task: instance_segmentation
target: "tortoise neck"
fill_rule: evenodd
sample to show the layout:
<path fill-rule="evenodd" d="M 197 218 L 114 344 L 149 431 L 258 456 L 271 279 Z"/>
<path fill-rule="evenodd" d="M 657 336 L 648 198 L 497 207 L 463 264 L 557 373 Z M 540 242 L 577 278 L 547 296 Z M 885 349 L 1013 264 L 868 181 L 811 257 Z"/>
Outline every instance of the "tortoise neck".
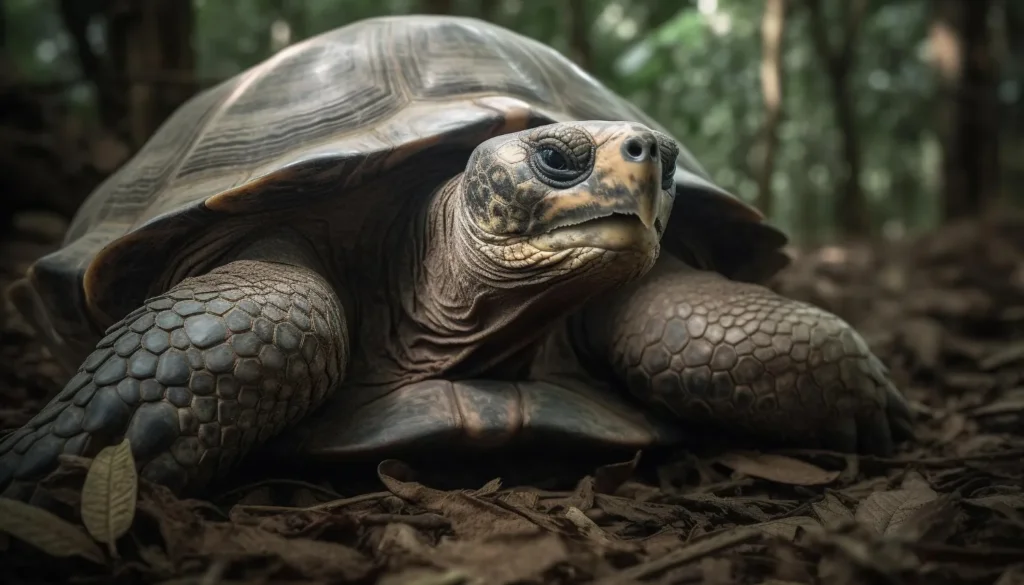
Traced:
<path fill-rule="evenodd" d="M 486 295 L 488 291 L 481 284 L 472 267 L 466 260 L 467 250 L 459 211 L 464 185 L 463 174 L 459 174 L 437 189 L 425 209 L 422 218 L 417 223 L 422 231 L 413 238 L 412 246 L 422 246 L 413 263 L 415 274 L 415 296 L 420 304 L 432 309 L 416 316 L 425 320 L 423 326 L 443 336 L 471 329 L 475 311 L 473 307 L 481 295 Z"/>
<path fill-rule="evenodd" d="M 422 231 L 409 240 L 416 251 L 411 257 L 413 295 L 403 295 L 404 312 L 415 325 L 413 334 L 402 341 L 410 351 L 412 347 L 432 353 L 434 367 L 443 364 L 434 374 L 454 377 L 518 375 L 525 349 L 543 335 L 549 326 L 578 303 L 556 287 L 520 280 L 495 266 L 481 251 L 482 242 L 477 238 L 464 206 L 466 184 L 461 173 L 436 190 L 415 225 Z M 566 296 L 561 303 L 554 296 Z"/>

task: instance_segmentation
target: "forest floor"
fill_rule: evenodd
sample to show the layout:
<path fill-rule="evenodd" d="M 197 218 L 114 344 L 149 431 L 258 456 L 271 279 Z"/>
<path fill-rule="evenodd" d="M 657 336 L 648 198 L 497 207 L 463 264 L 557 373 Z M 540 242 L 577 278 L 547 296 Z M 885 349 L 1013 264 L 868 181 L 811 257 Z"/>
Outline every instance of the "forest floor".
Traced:
<path fill-rule="evenodd" d="M 772 285 L 778 290 L 837 312 L 861 330 L 913 404 L 917 437 L 889 459 L 812 451 L 760 452 L 700 450 L 651 463 L 644 457 L 526 484 L 487 476 L 459 489 L 442 486 L 427 469 L 389 459 L 369 474 L 369 486 L 356 491 L 351 484 L 264 479 L 202 500 L 179 500 L 157 486 L 138 484 L 136 506 L 85 529 L 77 509 L 89 460 L 71 459 L 46 483 L 54 502 L 66 504 L 65 519 L 8 516 L 3 525 L 16 526 L 17 538 L 0 533 L 0 571 L 10 583 L 368 583 L 422 585 L 768 583 L 1024 585 L 1024 218 L 1007 216 L 949 227 L 911 242 L 822 248 L 802 254 Z M 21 425 L 59 389 L 63 375 L 8 306 L 0 319 L 0 429 Z M 22 213 L 0 248 L 0 286 L 6 286 L 33 258 L 54 247 L 64 227 L 59 217 Z M 128 531 L 111 547 L 97 543 L 119 526 Z"/>

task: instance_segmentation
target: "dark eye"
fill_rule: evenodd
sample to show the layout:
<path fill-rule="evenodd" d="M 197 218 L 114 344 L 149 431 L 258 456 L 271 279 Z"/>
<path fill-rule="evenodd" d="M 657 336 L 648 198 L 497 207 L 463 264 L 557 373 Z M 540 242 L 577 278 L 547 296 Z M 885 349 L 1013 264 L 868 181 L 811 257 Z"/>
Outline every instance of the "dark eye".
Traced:
<path fill-rule="evenodd" d="M 531 158 L 531 165 L 538 179 L 549 186 L 557 188 L 566 188 L 576 183 L 588 174 L 588 169 L 580 167 L 583 166 L 565 145 L 548 143 L 538 145 Z"/>
<path fill-rule="evenodd" d="M 546 166 L 557 171 L 566 171 L 570 169 L 570 163 L 562 153 L 551 147 L 544 147 L 540 149 L 539 154 L 541 159 Z"/>

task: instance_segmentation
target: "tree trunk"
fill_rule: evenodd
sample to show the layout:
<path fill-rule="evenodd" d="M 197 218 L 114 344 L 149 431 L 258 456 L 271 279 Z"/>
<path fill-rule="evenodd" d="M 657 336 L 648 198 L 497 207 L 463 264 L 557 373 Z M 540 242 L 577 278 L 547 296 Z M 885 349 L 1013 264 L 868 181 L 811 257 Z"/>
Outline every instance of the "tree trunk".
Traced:
<path fill-rule="evenodd" d="M 488 22 L 496 22 L 498 15 L 501 11 L 502 6 L 498 0 L 484 0 L 479 4 L 480 18 Z"/>
<path fill-rule="evenodd" d="M 111 40 L 111 45 L 117 44 L 123 47 L 124 61 L 124 77 L 127 83 L 128 135 L 134 147 L 139 148 L 172 112 L 193 94 L 192 84 L 180 83 L 156 85 L 142 79 L 146 74 L 170 72 L 180 79 L 193 73 L 195 60 L 191 42 L 194 16 L 191 3 L 178 0 L 132 0 L 129 10 L 118 14 L 115 18 L 124 19 L 123 26 L 116 28 L 120 36 Z"/>
<path fill-rule="evenodd" d="M 837 126 L 841 136 L 841 149 L 844 160 L 843 176 L 836 208 L 837 218 L 836 224 L 842 236 L 850 237 L 869 233 L 871 226 L 861 181 L 862 165 L 857 117 L 850 86 L 850 76 L 855 64 L 855 50 L 867 6 L 866 0 L 848 0 L 845 4 L 843 35 L 837 48 L 828 38 L 828 24 L 823 12 L 820 0 L 806 0 L 811 16 L 811 31 L 816 51 L 823 62 L 825 71 L 828 76 Z"/>
<path fill-rule="evenodd" d="M 762 59 L 760 69 L 765 115 L 762 131 L 763 144 L 762 148 L 763 158 L 759 171 L 757 205 L 766 216 L 772 215 L 774 199 L 772 191 L 772 181 L 778 145 L 778 127 L 782 119 L 783 109 L 782 105 L 783 93 L 782 43 L 785 24 L 785 0 L 766 0 L 761 23 L 762 45 Z"/>
<path fill-rule="evenodd" d="M 453 14 L 454 10 L 454 4 L 453 0 L 424 0 L 424 12 L 430 14 L 444 15 Z"/>
<path fill-rule="evenodd" d="M 586 14 L 586 6 L 584 0 L 569 0 L 566 4 L 566 18 L 568 22 L 570 58 L 583 69 L 589 70 L 592 59 L 592 52 L 589 37 L 589 21 Z"/>
<path fill-rule="evenodd" d="M 101 119 L 110 131 L 125 138 L 133 149 L 140 147 L 170 114 L 193 94 L 196 86 L 194 76 L 195 59 L 192 46 L 193 18 L 192 3 L 175 0 L 97 0 L 89 2 L 81 0 L 61 0 L 59 6 L 63 22 L 74 45 L 82 74 L 95 87 Z M 96 18 L 106 18 L 106 55 L 97 54 L 88 39 L 88 29 Z"/>
<path fill-rule="evenodd" d="M 95 89 L 99 116 L 104 125 L 116 132 L 120 130 L 119 126 L 124 117 L 125 108 L 123 91 L 119 91 L 114 80 L 113 62 L 117 57 L 114 46 L 110 48 L 111 58 L 105 61 L 96 53 L 88 39 L 88 30 L 94 19 L 102 16 L 105 8 L 105 2 L 88 2 L 80 0 L 60 0 L 58 6 L 63 24 L 73 44 L 77 61 L 83 77 L 91 83 Z"/>
<path fill-rule="evenodd" d="M 989 0 L 973 0 L 969 2 L 954 0 L 939 0 L 935 5 L 934 18 L 930 32 L 931 57 L 941 79 L 940 90 L 939 123 L 942 147 L 943 211 L 946 220 L 976 215 L 998 196 L 999 172 L 999 125 L 997 96 L 998 70 L 987 19 L 993 3 Z"/>
<path fill-rule="evenodd" d="M 0 0 L 0 51 L 3 51 L 4 58 L 6 58 L 7 21 L 7 16 L 5 0 Z"/>

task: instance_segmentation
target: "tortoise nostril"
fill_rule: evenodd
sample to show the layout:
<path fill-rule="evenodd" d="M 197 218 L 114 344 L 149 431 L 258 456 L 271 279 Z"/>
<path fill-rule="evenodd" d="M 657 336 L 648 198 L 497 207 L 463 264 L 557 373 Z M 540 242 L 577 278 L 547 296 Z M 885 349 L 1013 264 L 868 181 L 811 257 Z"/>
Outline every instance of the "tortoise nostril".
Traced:
<path fill-rule="evenodd" d="M 627 155 L 635 159 L 641 159 L 645 152 L 644 146 L 638 138 L 634 137 L 627 140 L 625 146 Z"/>
<path fill-rule="evenodd" d="M 633 136 L 624 141 L 623 146 L 623 153 L 627 159 L 636 162 L 644 162 L 656 156 L 656 150 L 657 146 L 653 139 L 647 140 L 642 136 Z"/>

